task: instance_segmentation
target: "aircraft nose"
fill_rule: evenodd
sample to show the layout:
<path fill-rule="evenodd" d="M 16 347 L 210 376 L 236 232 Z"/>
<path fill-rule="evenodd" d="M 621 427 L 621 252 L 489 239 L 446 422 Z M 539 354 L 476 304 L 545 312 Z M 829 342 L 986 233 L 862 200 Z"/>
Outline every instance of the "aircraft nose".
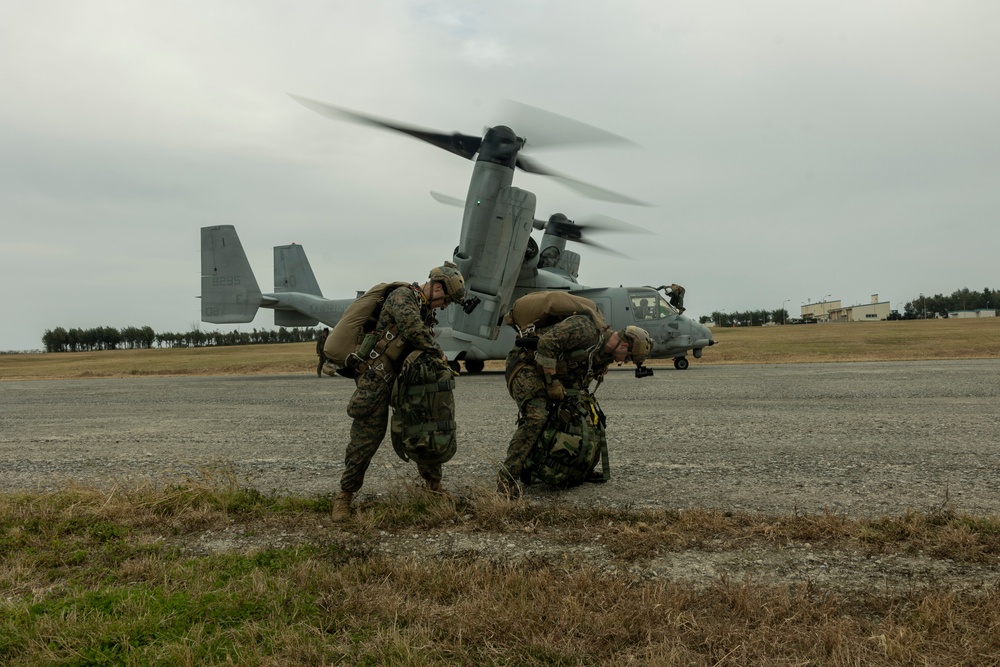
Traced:
<path fill-rule="evenodd" d="M 693 354 L 696 358 L 700 358 L 704 348 L 716 344 L 708 327 L 692 321 Z"/>

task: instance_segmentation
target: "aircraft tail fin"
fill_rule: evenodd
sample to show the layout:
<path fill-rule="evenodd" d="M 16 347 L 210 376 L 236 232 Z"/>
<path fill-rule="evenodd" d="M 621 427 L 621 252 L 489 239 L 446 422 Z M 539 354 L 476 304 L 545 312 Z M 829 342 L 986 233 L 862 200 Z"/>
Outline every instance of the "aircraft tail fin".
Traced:
<path fill-rule="evenodd" d="M 201 316 L 203 321 L 222 324 L 252 322 L 262 301 L 262 295 L 236 231 L 232 225 L 202 227 L 201 232 Z"/>
<path fill-rule="evenodd" d="M 306 257 L 303 246 L 295 244 L 274 247 L 274 293 L 297 292 L 322 297 L 322 293 L 312 269 Z"/>
<path fill-rule="evenodd" d="M 273 250 L 274 284 L 274 292 L 277 294 L 293 292 L 322 297 L 320 288 L 305 254 L 303 246 L 295 244 L 283 246 L 275 246 Z M 308 327 L 317 325 L 319 320 L 294 310 L 275 309 L 275 326 Z"/>

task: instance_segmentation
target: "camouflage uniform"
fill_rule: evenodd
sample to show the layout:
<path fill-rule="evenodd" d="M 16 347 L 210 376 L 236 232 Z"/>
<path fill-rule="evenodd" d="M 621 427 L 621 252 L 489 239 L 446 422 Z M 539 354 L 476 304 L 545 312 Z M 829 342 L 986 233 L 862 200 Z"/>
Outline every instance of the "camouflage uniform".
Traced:
<path fill-rule="evenodd" d="M 354 494 L 362 487 L 365 474 L 374 455 L 384 438 L 388 426 L 391 385 L 370 371 L 356 378 L 357 387 L 348 404 L 347 413 L 353 420 L 350 437 L 345 456 L 345 468 L 341 481 L 341 490 Z M 425 303 L 417 285 L 396 288 L 386 298 L 375 329 L 380 332 L 395 324 L 401 336 L 408 344 L 408 350 L 417 349 L 431 351 L 443 356 L 443 352 L 431 334 L 436 321 L 432 309 Z M 418 464 L 418 471 L 422 478 L 430 482 L 441 482 L 441 464 L 424 465 Z M 400 356 L 398 364 L 406 356 L 405 352 Z"/>
<path fill-rule="evenodd" d="M 684 305 L 685 288 L 677 284 L 671 284 L 666 292 L 669 298 L 669 303 L 675 308 L 682 312 L 685 310 Z"/>
<path fill-rule="evenodd" d="M 507 355 L 506 374 L 509 393 L 519 407 L 518 426 L 508 448 L 504 469 L 513 480 L 520 477 L 526 460 L 545 426 L 549 406 L 546 385 L 538 364 L 556 368 L 556 378 L 568 389 L 586 389 L 594 379 L 603 377 L 615 357 L 604 349 L 609 332 L 602 332 L 589 316 L 580 314 L 569 317 L 541 332 L 536 352 L 516 348 Z"/>

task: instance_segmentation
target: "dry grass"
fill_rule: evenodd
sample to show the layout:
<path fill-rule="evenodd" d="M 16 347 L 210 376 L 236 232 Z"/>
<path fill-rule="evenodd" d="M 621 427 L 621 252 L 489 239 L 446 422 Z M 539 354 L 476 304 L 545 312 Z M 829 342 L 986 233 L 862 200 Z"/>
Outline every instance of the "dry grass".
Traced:
<path fill-rule="evenodd" d="M 776 363 L 931 360 L 941 359 L 1000 358 L 1000 318 L 958 319 L 795 325 L 751 328 L 745 327 L 715 329 L 712 334 L 719 344 L 707 350 L 699 363 Z"/>
<path fill-rule="evenodd" d="M 697 364 L 786 363 L 1000 358 L 1000 318 L 906 321 L 715 329 L 713 335 L 719 344 L 707 350 Z M 212 348 L 114 351 L 100 352 L 18 355 L 0 355 L 0 378 L 9 380 L 30 379 L 60 379 L 157 375 L 209 375 L 301 373 L 314 371 L 316 359 L 312 342 L 291 344 Z M 671 364 L 671 360 L 652 360 L 650 366 Z M 502 369 L 501 362 L 490 362 L 489 369 Z"/>
<path fill-rule="evenodd" d="M 0 496 L 0 663 L 12 665 L 56 664 L 425 665 L 722 665 L 997 664 L 1000 653 L 1000 600 L 995 591 L 957 592 L 943 589 L 846 593 L 805 582 L 787 587 L 721 579 L 706 588 L 628 574 L 630 566 L 654 553 L 676 551 L 698 545 L 809 540 L 830 549 L 868 549 L 881 553 L 943 550 L 939 558 L 980 560 L 1000 556 L 1000 523 L 947 514 L 867 521 L 834 516 L 767 517 L 696 512 L 642 512 L 564 507 L 542 509 L 499 501 L 489 492 L 452 500 L 410 489 L 389 499 L 362 502 L 358 524 L 345 533 L 328 521 L 329 500 L 268 497 L 241 488 L 225 473 L 167 488 L 68 489 L 59 493 Z M 521 532 L 527 520 L 539 530 L 561 531 L 570 543 L 601 525 L 612 546 L 611 569 L 572 556 L 499 562 L 450 554 L 436 558 L 390 557 L 374 548 L 379 531 Z M 256 536 L 258 546 L 201 554 L 191 548 L 205 534 Z M 274 537 L 297 533 L 306 537 L 275 547 Z"/>
<path fill-rule="evenodd" d="M 285 344 L 219 347 L 106 351 L 94 352 L 0 355 L 0 378 L 10 380 L 39 379 L 72 379 L 85 378 L 195 375 L 237 375 L 315 372 L 316 362 L 314 343 Z"/>

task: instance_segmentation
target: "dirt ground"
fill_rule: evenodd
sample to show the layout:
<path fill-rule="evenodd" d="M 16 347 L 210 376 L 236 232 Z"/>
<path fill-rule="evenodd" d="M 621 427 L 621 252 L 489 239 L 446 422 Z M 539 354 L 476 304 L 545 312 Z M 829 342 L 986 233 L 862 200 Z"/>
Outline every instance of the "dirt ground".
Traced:
<path fill-rule="evenodd" d="M 943 510 L 993 517 L 1000 512 L 998 445 L 1000 441 L 1000 360 L 773 365 L 693 366 L 685 371 L 658 369 L 652 378 L 635 379 L 626 369 L 613 371 L 597 395 L 607 415 L 612 471 L 610 483 L 560 491 L 541 485 L 528 486 L 523 502 L 540 505 L 559 503 L 641 509 L 713 509 L 775 516 L 827 512 L 857 518 Z M 0 492 L 54 490 L 72 482 L 100 486 L 181 479 L 224 467 L 258 490 L 307 496 L 324 495 L 336 491 L 350 422 L 343 411 L 354 384 L 346 379 L 306 375 L 103 379 L 0 383 L 0 454 L 4 461 Z M 539 557 L 588 561 L 635 574 L 707 585 L 723 577 L 783 583 L 815 582 L 849 588 L 935 586 L 978 589 L 1000 584 L 1000 563 L 956 563 L 921 554 L 872 554 L 859 549 L 802 543 L 716 544 L 622 564 L 609 555 L 597 526 L 589 544 L 568 543 L 555 530 L 529 526 L 519 533 L 491 534 L 467 531 L 460 523 L 452 531 L 380 535 L 380 548 L 392 554 L 439 558 L 461 553 L 496 561 L 519 561 Z M 458 390 L 459 452 L 445 468 L 445 485 L 457 495 L 481 493 L 492 486 L 514 424 L 515 412 L 499 373 L 460 377 Z M 345 530 L 322 519 L 308 529 L 251 531 L 239 526 L 195 536 L 189 546 L 194 551 L 254 548 L 316 538 L 315 532 Z M 399 460 L 386 442 L 369 471 L 361 499 L 389 493 L 415 479 L 415 467 Z"/>

